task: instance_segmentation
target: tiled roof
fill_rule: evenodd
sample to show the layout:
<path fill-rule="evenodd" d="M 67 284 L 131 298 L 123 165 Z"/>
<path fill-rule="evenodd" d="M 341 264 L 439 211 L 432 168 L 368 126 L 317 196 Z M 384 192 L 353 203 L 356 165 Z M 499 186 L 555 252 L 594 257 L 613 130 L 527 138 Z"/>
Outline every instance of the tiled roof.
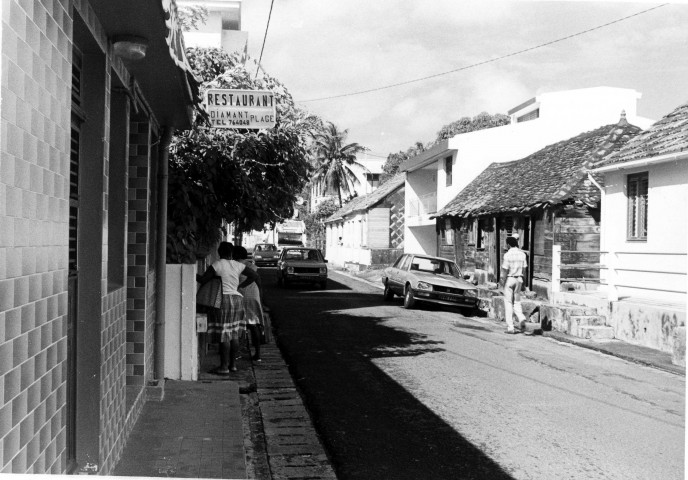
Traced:
<path fill-rule="evenodd" d="M 638 127 L 628 124 L 624 116 L 618 124 L 604 126 L 569 139 L 548 146 L 520 160 L 503 163 L 493 163 L 468 185 L 451 201 L 432 217 L 446 217 L 457 216 L 461 217 L 485 215 L 503 212 L 522 212 L 558 203 L 571 198 L 581 201 L 589 205 L 595 205 L 599 200 L 599 191 L 588 179 L 584 167 L 618 150 L 641 131 Z"/>
<path fill-rule="evenodd" d="M 680 152 L 688 150 L 688 103 L 680 106 L 627 143 L 617 152 L 593 165 L 594 168 L 617 163 L 621 163 Z"/>
<path fill-rule="evenodd" d="M 404 185 L 405 181 L 405 173 L 402 172 L 397 174 L 389 179 L 375 190 L 369 194 L 359 197 L 353 199 L 325 220 L 325 224 L 342 219 L 346 216 L 356 211 L 367 210 L 383 200 L 400 187 Z"/>

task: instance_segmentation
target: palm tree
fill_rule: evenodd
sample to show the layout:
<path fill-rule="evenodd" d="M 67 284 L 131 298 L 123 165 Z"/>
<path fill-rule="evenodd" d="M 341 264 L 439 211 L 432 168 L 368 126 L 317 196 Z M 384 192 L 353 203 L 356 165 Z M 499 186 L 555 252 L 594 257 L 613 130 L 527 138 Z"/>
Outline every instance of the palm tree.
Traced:
<path fill-rule="evenodd" d="M 356 159 L 357 154 L 367 149 L 357 143 L 345 144 L 349 129 L 340 130 L 331 122 L 327 122 L 324 129 L 314 134 L 314 144 L 313 149 L 315 160 L 315 173 L 312 180 L 321 186 L 325 193 L 337 193 L 340 208 L 342 204 L 342 191 L 350 197 L 354 192 L 354 187 L 360 182 L 351 167 L 355 165 L 364 168 Z"/>

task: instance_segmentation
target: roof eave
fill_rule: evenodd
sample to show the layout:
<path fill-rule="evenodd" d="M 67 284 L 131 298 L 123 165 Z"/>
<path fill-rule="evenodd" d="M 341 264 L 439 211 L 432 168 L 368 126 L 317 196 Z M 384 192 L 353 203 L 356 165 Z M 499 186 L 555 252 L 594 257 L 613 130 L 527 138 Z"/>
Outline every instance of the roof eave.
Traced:
<path fill-rule="evenodd" d="M 108 0 L 92 0 L 91 4 L 109 39 L 124 35 L 133 35 L 145 38 L 149 42 L 145 58 L 135 61 L 124 61 L 125 66 L 135 79 L 153 113 L 160 124 L 181 128 L 190 128 L 194 108 L 201 100 L 198 93 L 199 81 L 189 65 L 185 55 L 182 34 L 176 14 L 176 5 L 173 0 L 158 0 L 143 2 L 139 0 L 122 0 L 115 2 Z"/>
<path fill-rule="evenodd" d="M 593 173 L 603 173 L 653 165 L 679 160 L 684 160 L 688 159 L 688 151 L 683 151 L 651 157 L 647 157 L 636 160 L 614 163 L 587 170 Z"/>
<path fill-rule="evenodd" d="M 411 172 L 422 168 L 430 164 L 449 153 L 453 153 L 458 150 L 449 148 L 449 140 L 446 139 L 433 147 L 419 154 L 404 161 L 399 167 L 399 171 L 406 172 Z"/>

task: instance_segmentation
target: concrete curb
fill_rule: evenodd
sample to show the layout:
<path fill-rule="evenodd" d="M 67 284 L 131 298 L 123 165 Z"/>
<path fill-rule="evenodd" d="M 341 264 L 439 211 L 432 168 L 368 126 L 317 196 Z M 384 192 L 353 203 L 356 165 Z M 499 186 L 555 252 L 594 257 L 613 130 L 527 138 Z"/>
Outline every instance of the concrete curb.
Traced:
<path fill-rule="evenodd" d="M 335 480 L 336 476 L 328 457 L 291 375 L 277 343 L 275 334 L 271 342 L 261 346 L 261 363 L 252 365 L 256 384 L 258 407 L 261 417 L 267 458 L 272 479 L 303 478 L 329 480 Z M 274 313 L 267 314 L 274 318 Z"/>
<path fill-rule="evenodd" d="M 670 354 L 645 347 L 636 346 L 617 340 L 602 342 L 595 342 L 570 336 L 560 332 L 552 331 L 544 332 L 543 336 L 549 338 L 565 343 L 571 344 L 612 356 L 631 362 L 661 370 L 670 373 L 678 375 L 685 376 L 686 374 L 685 368 L 672 364 Z"/>

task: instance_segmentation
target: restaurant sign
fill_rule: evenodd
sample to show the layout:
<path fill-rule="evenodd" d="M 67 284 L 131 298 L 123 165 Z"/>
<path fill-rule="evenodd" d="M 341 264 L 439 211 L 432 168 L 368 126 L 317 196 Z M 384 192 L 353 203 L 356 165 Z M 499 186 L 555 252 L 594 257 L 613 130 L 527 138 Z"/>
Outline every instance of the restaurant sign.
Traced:
<path fill-rule="evenodd" d="M 206 107 L 212 127 L 225 128 L 261 129 L 274 127 L 276 123 L 276 100 L 274 95 L 271 91 L 249 90 L 209 89 L 206 93 Z"/>

